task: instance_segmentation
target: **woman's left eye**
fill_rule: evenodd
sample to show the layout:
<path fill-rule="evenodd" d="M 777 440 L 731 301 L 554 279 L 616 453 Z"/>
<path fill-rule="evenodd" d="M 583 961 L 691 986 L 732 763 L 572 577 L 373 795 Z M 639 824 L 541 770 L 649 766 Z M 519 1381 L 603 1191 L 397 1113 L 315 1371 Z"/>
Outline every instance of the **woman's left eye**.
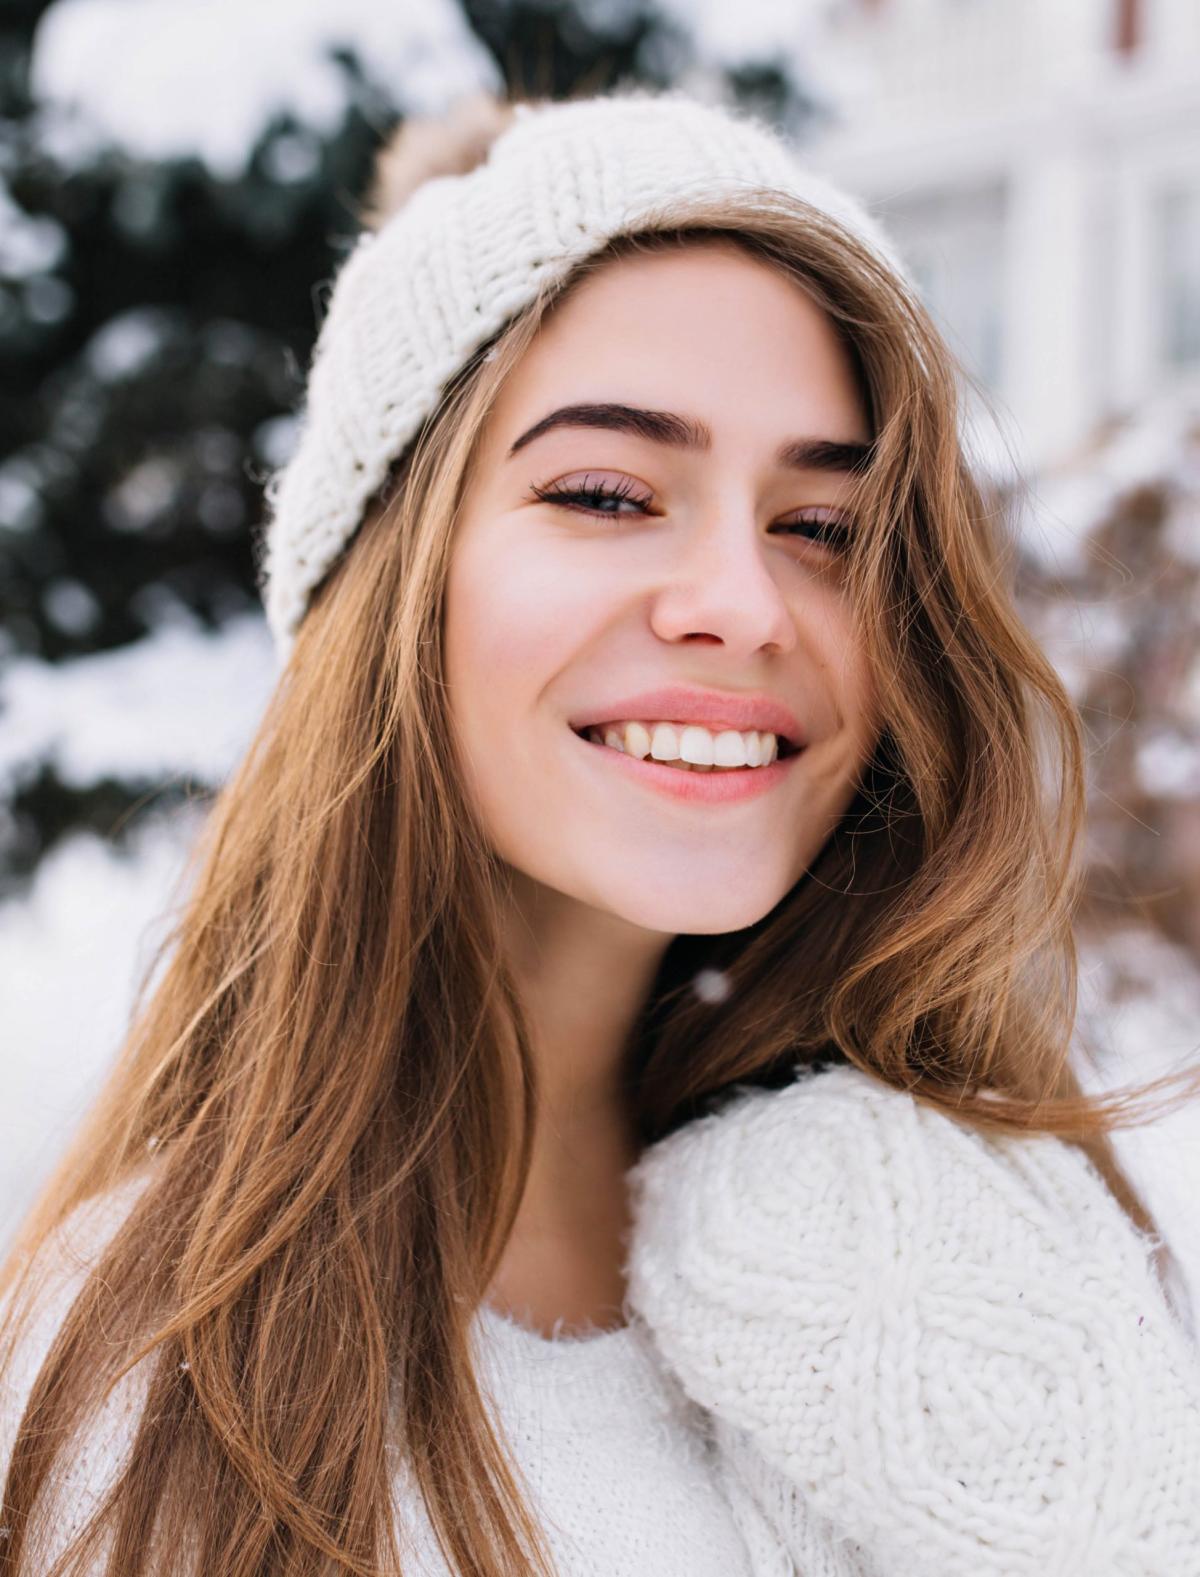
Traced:
<path fill-rule="evenodd" d="M 644 515 L 651 500 L 638 497 L 634 488 L 626 480 L 615 486 L 601 483 L 571 487 L 531 485 L 531 493 L 541 501 L 575 508 L 607 518 L 619 518 L 621 502 L 627 501 L 635 505 Z M 841 550 L 848 544 L 851 534 L 849 523 L 839 518 L 810 517 L 780 524 L 779 529 L 785 532 L 812 532 L 812 540 Z"/>
<path fill-rule="evenodd" d="M 839 519 L 814 518 L 808 517 L 797 521 L 781 523 L 778 529 L 787 532 L 811 532 L 813 541 L 823 544 L 837 551 L 844 551 L 849 545 L 852 535 L 852 529 L 846 521 Z"/>

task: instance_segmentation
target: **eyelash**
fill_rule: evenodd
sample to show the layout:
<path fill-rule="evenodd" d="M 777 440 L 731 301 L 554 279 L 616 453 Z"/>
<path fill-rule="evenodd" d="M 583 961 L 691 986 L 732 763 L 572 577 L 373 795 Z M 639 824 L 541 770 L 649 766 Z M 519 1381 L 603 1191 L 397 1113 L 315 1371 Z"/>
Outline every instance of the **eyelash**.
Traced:
<path fill-rule="evenodd" d="M 568 507 L 579 506 L 582 500 L 593 504 L 602 500 L 619 500 L 630 499 L 644 509 L 647 501 L 634 497 L 634 489 L 626 481 L 614 487 L 602 484 L 589 487 L 576 487 L 568 488 L 531 486 L 531 493 L 541 501 Z M 842 550 L 848 545 L 851 533 L 848 526 L 837 521 L 817 520 L 800 521 L 785 523 L 784 530 L 791 526 L 816 528 L 818 535 L 812 539 L 835 550 Z M 605 519 L 620 519 L 618 512 L 588 508 L 584 504 L 584 512 Z"/>

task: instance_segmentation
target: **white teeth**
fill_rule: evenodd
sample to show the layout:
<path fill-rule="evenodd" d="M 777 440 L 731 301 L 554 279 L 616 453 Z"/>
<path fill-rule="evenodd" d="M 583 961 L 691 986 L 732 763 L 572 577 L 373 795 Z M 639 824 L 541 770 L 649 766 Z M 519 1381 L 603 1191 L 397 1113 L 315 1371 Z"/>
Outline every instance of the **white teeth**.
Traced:
<path fill-rule="evenodd" d="M 690 725 L 681 731 L 679 739 L 679 758 L 694 765 L 711 765 L 740 766 L 745 764 L 745 759 L 717 760 L 724 734 L 716 739 L 706 729 Z M 739 749 L 735 754 L 744 759 L 745 752 Z M 735 736 L 738 740 L 740 746 L 740 736 Z"/>
<path fill-rule="evenodd" d="M 679 735 L 670 723 L 659 723 L 654 726 L 651 738 L 650 754 L 653 759 L 666 762 L 679 759 L 681 755 L 679 747 Z"/>
<path fill-rule="evenodd" d="M 758 752 L 759 760 L 755 760 L 754 745 L 759 744 L 759 736 L 755 730 L 752 738 L 744 736 L 738 731 L 723 731 L 714 738 L 715 764 L 722 766 L 753 766 L 761 763 L 761 745 Z"/>
<path fill-rule="evenodd" d="M 641 722 L 628 722 L 624 727 L 625 750 L 639 759 L 643 759 L 650 754 L 651 742 L 649 731 Z"/>
<path fill-rule="evenodd" d="M 630 722 L 609 724 L 587 730 L 589 738 L 642 760 L 648 756 L 657 761 L 678 763 L 688 769 L 707 771 L 716 769 L 767 766 L 777 758 L 778 738 L 771 732 L 723 730 L 715 734 L 700 726 L 689 725 L 678 728 L 667 722 L 652 723 Z"/>

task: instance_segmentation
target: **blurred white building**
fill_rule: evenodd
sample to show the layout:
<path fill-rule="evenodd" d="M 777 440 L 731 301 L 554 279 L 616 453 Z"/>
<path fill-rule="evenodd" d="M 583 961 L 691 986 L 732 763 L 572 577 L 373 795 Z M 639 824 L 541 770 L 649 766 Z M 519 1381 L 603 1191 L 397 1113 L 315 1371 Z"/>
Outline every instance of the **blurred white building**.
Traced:
<path fill-rule="evenodd" d="M 1015 427 L 1021 461 L 1041 469 L 1071 456 L 1103 418 L 1125 414 L 1150 396 L 1200 386 L 1200 3 L 1196 0 L 844 0 L 833 9 L 827 46 L 838 75 L 844 118 L 806 146 L 815 163 L 864 197 L 889 225 L 963 363 L 983 381 Z"/>

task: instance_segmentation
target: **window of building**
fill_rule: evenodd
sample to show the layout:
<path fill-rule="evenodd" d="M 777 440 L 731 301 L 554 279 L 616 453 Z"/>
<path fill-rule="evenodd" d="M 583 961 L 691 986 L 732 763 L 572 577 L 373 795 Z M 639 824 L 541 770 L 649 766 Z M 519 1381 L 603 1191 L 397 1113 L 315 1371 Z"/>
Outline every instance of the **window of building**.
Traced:
<path fill-rule="evenodd" d="M 1003 376 L 1002 303 L 1005 209 L 1003 191 L 998 185 L 964 190 L 949 190 L 891 202 L 881 208 L 881 219 L 893 235 L 921 293 L 952 349 L 967 368 L 992 389 L 999 389 Z"/>
<path fill-rule="evenodd" d="M 1200 187 L 1168 188 L 1160 199 L 1160 226 L 1162 358 L 1168 366 L 1188 366 L 1200 363 Z"/>

